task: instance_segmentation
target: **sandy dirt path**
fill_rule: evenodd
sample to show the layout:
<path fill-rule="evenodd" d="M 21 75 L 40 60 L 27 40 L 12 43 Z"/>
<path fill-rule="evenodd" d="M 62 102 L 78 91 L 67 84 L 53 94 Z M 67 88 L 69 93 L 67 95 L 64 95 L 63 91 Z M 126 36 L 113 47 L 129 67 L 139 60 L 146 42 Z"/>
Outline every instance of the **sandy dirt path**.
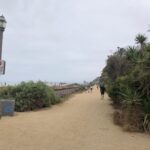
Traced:
<path fill-rule="evenodd" d="M 144 134 L 123 132 L 121 128 L 113 124 L 112 117 L 113 110 L 107 97 L 103 100 L 100 97 L 99 91 L 95 88 L 92 94 L 86 92 L 79 94 L 77 94 L 68 100 L 63 103 L 48 109 L 35 112 L 18 113 L 13 117 L 3 117 L 0 121 L 0 150 L 150 150 L 150 136 Z"/>

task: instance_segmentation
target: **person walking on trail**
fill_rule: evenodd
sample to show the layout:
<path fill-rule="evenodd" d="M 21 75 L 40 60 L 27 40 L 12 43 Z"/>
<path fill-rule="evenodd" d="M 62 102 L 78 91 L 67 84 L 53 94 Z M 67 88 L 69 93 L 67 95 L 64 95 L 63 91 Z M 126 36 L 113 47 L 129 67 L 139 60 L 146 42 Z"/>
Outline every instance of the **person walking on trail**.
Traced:
<path fill-rule="evenodd" d="M 97 90 L 99 87 L 97 83 L 97 85 Z"/>
<path fill-rule="evenodd" d="M 106 91 L 106 89 L 103 81 L 100 81 L 100 92 L 103 99 L 104 97 L 104 95 Z"/>
<path fill-rule="evenodd" d="M 90 88 L 91 94 L 93 89 L 91 86 Z"/>

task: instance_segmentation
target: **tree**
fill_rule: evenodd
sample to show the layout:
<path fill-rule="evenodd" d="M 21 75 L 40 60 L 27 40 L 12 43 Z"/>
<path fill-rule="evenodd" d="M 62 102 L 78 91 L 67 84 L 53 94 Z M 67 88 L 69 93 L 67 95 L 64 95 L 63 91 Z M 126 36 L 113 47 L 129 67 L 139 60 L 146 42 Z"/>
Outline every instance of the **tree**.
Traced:
<path fill-rule="evenodd" d="M 142 51 L 143 51 L 147 41 L 147 37 L 143 34 L 138 34 L 135 39 L 135 40 L 138 45 L 139 43 Z"/>

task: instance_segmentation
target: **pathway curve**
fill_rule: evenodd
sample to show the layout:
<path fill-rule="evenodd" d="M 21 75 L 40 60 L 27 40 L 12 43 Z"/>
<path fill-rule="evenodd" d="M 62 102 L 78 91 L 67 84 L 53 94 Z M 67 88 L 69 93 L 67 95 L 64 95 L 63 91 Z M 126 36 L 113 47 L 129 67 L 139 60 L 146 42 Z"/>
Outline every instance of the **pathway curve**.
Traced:
<path fill-rule="evenodd" d="M 64 103 L 60 104 L 49 109 L 33 112 L 22 113 L 18 113 L 13 117 L 3 117 L 0 121 L 0 150 L 150 150 L 150 136 L 144 134 L 123 132 L 121 128 L 113 124 L 112 117 L 113 110 L 107 97 L 102 100 L 100 97 L 99 91 L 95 87 L 93 93 L 89 93 L 85 92 L 80 94 L 77 94 Z"/>

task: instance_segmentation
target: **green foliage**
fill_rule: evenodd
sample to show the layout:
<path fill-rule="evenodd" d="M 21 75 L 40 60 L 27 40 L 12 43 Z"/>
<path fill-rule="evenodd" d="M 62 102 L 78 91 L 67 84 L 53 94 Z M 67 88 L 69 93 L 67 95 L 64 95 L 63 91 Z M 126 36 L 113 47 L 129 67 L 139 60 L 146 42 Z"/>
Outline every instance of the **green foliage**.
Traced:
<path fill-rule="evenodd" d="M 13 87 L 11 86 L 7 86 L 3 87 L 0 87 L 0 99 L 5 99 L 14 97 L 12 95 L 13 91 Z"/>
<path fill-rule="evenodd" d="M 86 90 L 86 86 L 82 85 L 80 85 L 79 90 L 79 92 L 85 91 Z"/>
<path fill-rule="evenodd" d="M 124 104 L 128 106 L 131 105 L 136 105 L 141 104 L 141 98 L 137 93 L 136 91 L 128 87 L 123 91 L 125 92 L 119 93 L 122 95 L 123 103 L 123 104 L 126 103 Z"/>
<path fill-rule="evenodd" d="M 142 56 L 140 51 L 138 50 L 134 47 L 129 46 L 126 50 L 126 58 L 127 60 L 125 61 L 129 60 L 131 64 L 132 63 L 135 64 L 136 63 L 140 60 Z"/>
<path fill-rule="evenodd" d="M 135 40 L 137 44 L 142 44 L 140 45 L 146 44 L 147 38 L 146 36 L 142 34 L 138 34 L 135 39 Z"/>
<path fill-rule="evenodd" d="M 132 109 L 141 109 L 141 111 L 137 111 L 137 112 L 145 114 L 150 114 L 150 79 L 149 81 L 150 73 L 150 45 L 147 41 L 147 37 L 141 34 L 140 34 L 136 36 L 135 40 L 137 44 L 140 44 L 140 49 L 139 46 L 135 47 L 130 46 L 126 48 L 119 48 L 115 53 L 108 57 L 107 62 L 107 63 L 104 69 L 103 68 L 102 78 L 106 77 L 105 83 L 107 86 L 107 91 L 112 100 L 114 104 L 114 105 L 121 104 L 120 109 L 125 108 L 122 106 L 126 106 L 127 109 L 132 107 Z M 147 118 L 142 120 L 146 120 L 150 117 L 146 117 Z M 137 116 L 142 116 L 139 114 L 137 114 Z"/>
<path fill-rule="evenodd" d="M 146 114 L 150 114 L 150 100 L 147 101 L 146 99 L 144 102 L 144 110 Z"/>
<path fill-rule="evenodd" d="M 126 71 L 130 68 L 130 64 L 126 61 L 126 58 L 119 55 L 111 55 L 113 56 L 109 56 L 108 58 L 106 67 L 104 69 L 105 73 L 106 71 L 108 76 L 112 81 L 117 79 L 117 77 L 118 77 L 125 74 Z"/>
<path fill-rule="evenodd" d="M 4 87 L 4 89 L 2 90 L 0 90 L 0 97 L 6 98 L 13 97 L 15 100 L 15 107 L 16 111 L 26 111 L 33 110 L 45 107 L 48 107 L 61 101 L 60 100 L 58 97 L 57 97 L 52 89 L 42 82 L 39 82 L 41 81 L 35 83 L 31 81 L 26 83 L 24 82 L 14 87 Z"/>

